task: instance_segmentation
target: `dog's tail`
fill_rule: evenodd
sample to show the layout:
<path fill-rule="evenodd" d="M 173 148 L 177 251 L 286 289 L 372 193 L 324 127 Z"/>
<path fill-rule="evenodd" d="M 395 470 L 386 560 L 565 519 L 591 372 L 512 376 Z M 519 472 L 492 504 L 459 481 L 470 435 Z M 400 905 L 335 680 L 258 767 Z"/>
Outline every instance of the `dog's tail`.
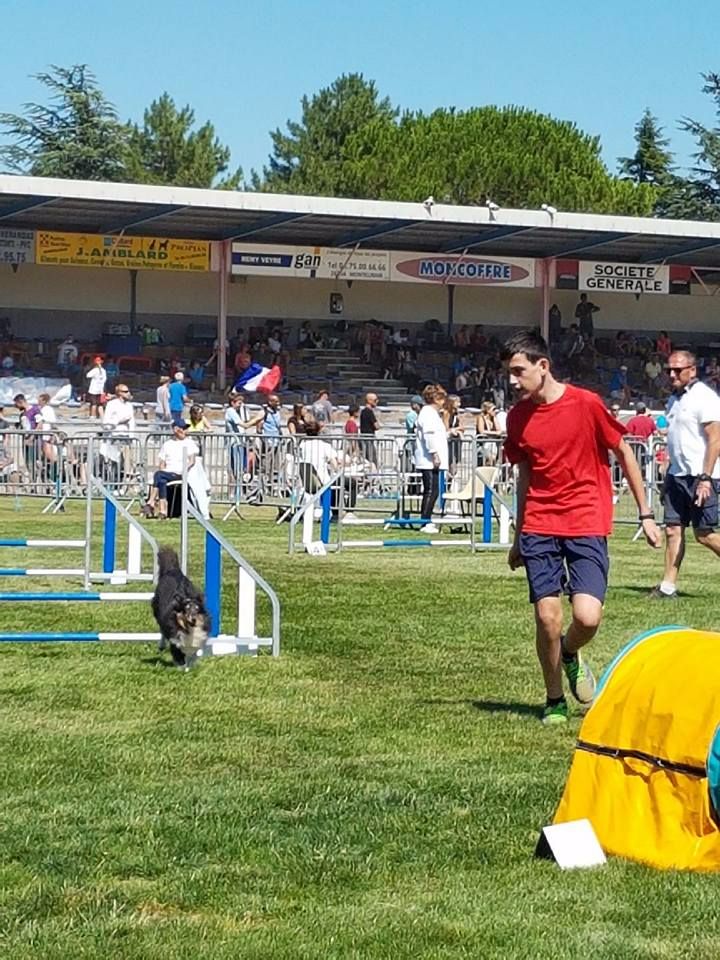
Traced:
<path fill-rule="evenodd" d="M 176 552 L 173 548 L 165 546 L 160 548 L 158 554 L 158 562 L 159 576 L 171 571 L 180 569 L 180 565 L 178 556 Z"/>

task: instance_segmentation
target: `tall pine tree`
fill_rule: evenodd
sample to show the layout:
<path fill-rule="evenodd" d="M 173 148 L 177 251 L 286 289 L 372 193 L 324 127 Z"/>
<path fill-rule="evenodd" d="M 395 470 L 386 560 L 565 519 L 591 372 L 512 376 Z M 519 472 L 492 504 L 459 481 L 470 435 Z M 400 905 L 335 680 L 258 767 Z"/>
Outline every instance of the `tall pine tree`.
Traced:
<path fill-rule="evenodd" d="M 125 127 L 118 122 L 115 108 L 105 97 L 88 65 L 80 64 L 67 68 L 52 66 L 49 71 L 35 76 L 49 91 L 51 101 L 47 104 L 27 103 L 22 115 L 0 113 L 0 124 L 11 143 L 0 148 L 0 157 L 11 171 L 39 176 L 75 179 L 116 181 L 124 179 L 124 160 L 127 135 Z"/>
<path fill-rule="evenodd" d="M 128 179 L 134 182 L 208 188 L 238 189 L 243 172 L 239 170 L 218 181 L 218 177 L 227 171 L 230 161 L 230 150 L 221 144 L 211 123 L 207 122 L 197 130 L 193 130 L 195 119 L 194 112 L 189 105 L 178 110 L 172 98 L 165 92 L 145 110 L 143 126 L 131 125 L 129 129 L 126 165 Z"/>

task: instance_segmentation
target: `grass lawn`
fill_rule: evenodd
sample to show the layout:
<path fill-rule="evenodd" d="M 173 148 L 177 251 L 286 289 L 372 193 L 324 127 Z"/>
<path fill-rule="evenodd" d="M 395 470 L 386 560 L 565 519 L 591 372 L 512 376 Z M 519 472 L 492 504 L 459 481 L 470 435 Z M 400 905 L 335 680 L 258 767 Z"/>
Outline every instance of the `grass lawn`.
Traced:
<path fill-rule="evenodd" d="M 174 960 L 500 958 L 709 958 L 720 956 L 719 877 L 655 872 L 617 859 L 598 871 L 565 873 L 532 857 L 539 828 L 550 821 L 569 766 L 579 715 L 564 729 L 541 727 L 536 712 L 543 691 L 534 652 L 524 576 L 509 571 L 501 554 L 473 556 L 461 550 L 356 552 L 324 558 L 286 556 L 287 531 L 249 512 L 247 521 L 232 520 L 221 527 L 278 590 L 283 606 L 282 657 L 210 659 L 188 674 L 166 669 L 150 646 L 12 645 L 0 650 L 0 746 L 3 806 L 0 821 L 0 955 L 9 959 L 166 958 Z M 689 550 L 682 582 L 692 594 L 668 608 L 645 599 L 644 591 L 659 579 L 660 556 L 630 541 L 625 528 L 614 538 L 612 580 L 605 622 L 589 658 L 600 669 L 631 636 L 663 621 L 717 628 L 720 565 L 694 544 Z M 5 604 L 1 606 L 3 629 L 153 630 L 145 605 Z M 0 502 L 1 536 L 82 537 L 82 507 L 71 505 L 65 515 L 43 518 L 36 502 Z M 39 553 L 5 550 L 0 565 L 34 565 Z M 68 586 L 5 579 L 3 590 Z M 63 566 L 78 560 L 57 550 L 43 564 Z M 152 527 L 171 541 L 177 536 L 177 522 Z"/>

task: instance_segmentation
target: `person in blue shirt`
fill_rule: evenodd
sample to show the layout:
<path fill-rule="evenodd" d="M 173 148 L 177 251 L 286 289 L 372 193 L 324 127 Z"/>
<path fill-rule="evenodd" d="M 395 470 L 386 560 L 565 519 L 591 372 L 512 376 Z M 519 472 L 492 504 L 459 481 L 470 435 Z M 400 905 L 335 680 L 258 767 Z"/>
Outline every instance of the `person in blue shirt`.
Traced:
<path fill-rule="evenodd" d="M 178 421 L 184 420 L 184 406 L 189 402 L 187 389 L 184 383 L 184 374 L 179 370 L 175 375 L 173 380 L 168 387 L 169 407 L 171 418 L 174 423 Z"/>
<path fill-rule="evenodd" d="M 422 408 L 423 404 L 422 396 L 416 395 L 410 399 L 410 410 L 406 413 L 404 422 L 406 431 L 409 434 L 414 434 L 416 429 L 416 424 L 419 412 Z"/>
<path fill-rule="evenodd" d="M 192 388 L 198 390 L 202 388 L 205 372 L 205 367 L 198 360 L 194 360 L 191 364 L 188 373 Z"/>
<path fill-rule="evenodd" d="M 282 433 L 282 422 L 280 410 L 280 401 L 277 394 L 269 394 L 267 404 L 264 408 L 264 417 L 262 429 L 262 435 L 266 437 L 279 438 Z"/>

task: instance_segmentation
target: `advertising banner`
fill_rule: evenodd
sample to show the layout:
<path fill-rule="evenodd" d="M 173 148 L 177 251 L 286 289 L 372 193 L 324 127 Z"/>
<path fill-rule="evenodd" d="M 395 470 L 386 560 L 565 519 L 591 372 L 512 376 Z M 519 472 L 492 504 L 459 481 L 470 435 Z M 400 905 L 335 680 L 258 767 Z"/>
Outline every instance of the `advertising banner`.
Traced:
<path fill-rule="evenodd" d="M 649 264 L 615 263 L 604 262 L 580 261 L 578 265 L 578 289 L 588 291 L 664 294 L 669 294 L 669 267 Z"/>
<path fill-rule="evenodd" d="M 118 268 L 131 269 L 200 272 L 209 270 L 210 246 L 209 242 L 166 238 L 86 234 L 42 231 L 37 233 L 36 250 L 36 261 L 40 264 Z"/>
<path fill-rule="evenodd" d="M 531 259 L 461 255 L 429 254 L 345 248 L 309 247 L 269 245 L 265 246 L 236 243 L 232 245 L 232 272 L 238 274 L 330 279 L 393 281 L 437 284 L 484 285 L 519 287 L 535 287 L 535 261 Z"/>
<path fill-rule="evenodd" d="M 35 235 L 33 231 L 6 229 L 0 229 L 0 264 L 5 263 L 14 264 L 33 263 L 35 259 Z"/>
<path fill-rule="evenodd" d="M 535 263 L 534 259 L 463 255 L 453 255 L 391 252 L 391 280 L 438 284 L 469 285 L 478 286 L 535 287 Z"/>
<path fill-rule="evenodd" d="M 387 251 L 357 250 L 345 248 L 309 247 L 272 245 L 262 246 L 234 242 L 232 246 L 232 272 L 238 274 L 351 280 L 360 279 L 389 280 L 389 257 Z"/>

